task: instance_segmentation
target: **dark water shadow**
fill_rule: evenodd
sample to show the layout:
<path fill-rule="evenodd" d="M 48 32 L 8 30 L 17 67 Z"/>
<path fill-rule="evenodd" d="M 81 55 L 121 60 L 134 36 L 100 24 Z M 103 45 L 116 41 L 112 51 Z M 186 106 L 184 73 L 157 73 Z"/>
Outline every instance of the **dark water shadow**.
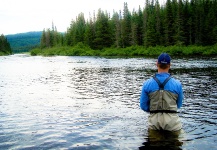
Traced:
<path fill-rule="evenodd" d="M 172 132 L 173 131 L 156 130 L 150 130 L 149 128 L 148 132 L 148 136 L 149 137 L 145 138 L 145 143 L 144 141 L 143 146 L 139 147 L 139 150 L 181 150 L 182 148 L 183 143 L 179 138 L 182 131 L 183 130 Z"/>

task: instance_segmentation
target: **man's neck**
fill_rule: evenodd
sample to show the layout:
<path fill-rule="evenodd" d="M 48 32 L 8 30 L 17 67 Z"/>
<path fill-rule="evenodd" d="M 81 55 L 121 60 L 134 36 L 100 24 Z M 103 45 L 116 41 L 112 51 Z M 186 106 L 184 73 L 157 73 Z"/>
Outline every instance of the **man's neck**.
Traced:
<path fill-rule="evenodd" d="M 168 69 L 164 70 L 162 69 L 158 69 L 158 73 L 169 73 L 169 70 Z"/>

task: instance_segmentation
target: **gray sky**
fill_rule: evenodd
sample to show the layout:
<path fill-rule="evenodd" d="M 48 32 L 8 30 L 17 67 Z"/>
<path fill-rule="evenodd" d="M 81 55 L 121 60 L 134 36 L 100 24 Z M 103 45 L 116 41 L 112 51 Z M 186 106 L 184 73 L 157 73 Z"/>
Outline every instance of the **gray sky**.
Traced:
<path fill-rule="evenodd" d="M 53 20 L 55 26 L 56 26 L 58 31 L 65 32 L 70 25 L 71 20 L 74 19 L 81 12 L 85 13 L 85 18 L 89 19 L 89 12 L 92 16 L 94 10 L 97 12 L 100 7 L 103 11 L 107 11 L 112 13 L 114 9 L 116 11 L 123 10 L 124 2 L 127 2 L 129 10 L 132 11 L 133 9 L 138 10 L 140 4 L 142 9 L 145 5 L 145 0 L 1 0 L 0 13 L 0 33 L 5 35 L 33 31 L 41 31 L 44 29 L 51 28 Z M 162 3 L 166 0 L 159 0 L 160 3 Z"/>

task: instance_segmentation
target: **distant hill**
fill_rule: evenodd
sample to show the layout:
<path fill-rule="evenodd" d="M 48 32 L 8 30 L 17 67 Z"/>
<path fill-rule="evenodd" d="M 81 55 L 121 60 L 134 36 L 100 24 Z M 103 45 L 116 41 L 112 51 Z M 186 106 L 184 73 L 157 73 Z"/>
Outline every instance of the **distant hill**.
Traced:
<path fill-rule="evenodd" d="M 33 48 L 39 46 L 40 44 L 40 40 L 42 33 L 42 31 L 37 31 L 33 32 L 21 33 L 16 34 L 6 35 L 7 39 L 10 44 L 11 48 L 13 52 L 14 53 L 27 52 Z"/>

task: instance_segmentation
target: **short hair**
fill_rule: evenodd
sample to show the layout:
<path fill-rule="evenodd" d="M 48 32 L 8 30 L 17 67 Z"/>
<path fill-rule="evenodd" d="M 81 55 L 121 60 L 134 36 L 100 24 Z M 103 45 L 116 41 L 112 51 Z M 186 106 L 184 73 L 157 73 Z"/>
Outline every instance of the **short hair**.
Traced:
<path fill-rule="evenodd" d="M 164 64 L 158 63 L 159 68 L 164 69 L 166 69 L 170 67 L 170 64 Z"/>

